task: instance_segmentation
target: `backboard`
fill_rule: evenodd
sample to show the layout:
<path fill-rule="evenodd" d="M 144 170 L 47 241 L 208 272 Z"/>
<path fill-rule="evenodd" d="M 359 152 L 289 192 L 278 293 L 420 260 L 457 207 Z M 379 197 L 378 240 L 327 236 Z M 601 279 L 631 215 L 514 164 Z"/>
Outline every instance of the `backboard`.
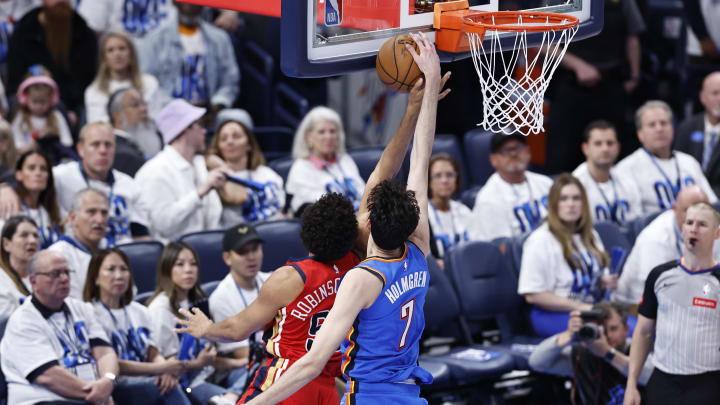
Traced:
<path fill-rule="evenodd" d="M 286 75 L 296 77 L 323 77 L 374 68 L 376 54 L 383 42 L 394 35 L 411 32 L 422 31 L 435 41 L 435 33 L 433 29 L 433 6 L 438 1 L 424 0 L 295 0 L 282 2 L 281 16 L 282 42 L 281 68 Z M 470 0 L 470 9 L 483 11 L 520 10 L 544 11 L 574 15 L 580 20 L 579 29 L 574 40 L 585 38 L 596 34 L 602 29 L 604 0 Z M 441 61 L 446 62 L 469 57 L 468 53 L 455 54 L 442 52 Z M 541 34 L 528 34 L 528 46 L 538 45 L 542 39 Z M 508 37 L 508 42 L 515 39 Z"/>

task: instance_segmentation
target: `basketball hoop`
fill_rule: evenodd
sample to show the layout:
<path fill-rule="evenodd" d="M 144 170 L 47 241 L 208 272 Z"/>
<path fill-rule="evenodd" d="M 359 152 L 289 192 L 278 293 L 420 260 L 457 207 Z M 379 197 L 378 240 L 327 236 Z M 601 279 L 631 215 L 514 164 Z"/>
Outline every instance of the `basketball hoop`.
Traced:
<path fill-rule="evenodd" d="M 452 52 L 470 52 L 481 84 L 483 100 L 483 121 L 477 125 L 494 132 L 517 132 L 526 135 L 543 132 L 543 111 L 544 95 L 550 80 L 578 29 L 579 20 L 575 16 L 548 12 L 514 11 L 485 12 L 467 9 L 467 1 L 454 1 L 445 3 L 435 3 L 434 26 L 438 30 L 436 36 L 437 49 Z M 542 41 L 537 52 L 528 51 L 528 33 L 542 34 Z M 517 67 L 525 67 L 524 72 L 518 77 L 512 77 Z M 530 73 L 537 69 L 540 73 L 535 77 Z"/>

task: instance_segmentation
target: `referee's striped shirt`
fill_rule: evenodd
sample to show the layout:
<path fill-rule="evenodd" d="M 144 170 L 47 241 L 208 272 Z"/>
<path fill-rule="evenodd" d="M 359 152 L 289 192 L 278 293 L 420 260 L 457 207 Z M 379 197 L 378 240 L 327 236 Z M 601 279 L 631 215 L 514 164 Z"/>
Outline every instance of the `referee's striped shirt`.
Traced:
<path fill-rule="evenodd" d="M 656 336 L 654 348 L 654 359 L 655 367 L 669 374 L 688 375 L 720 370 L 720 309 L 717 304 L 720 299 L 720 265 L 704 270 L 692 272 L 687 269 L 677 259 L 653 268 L 646 281 L 644 293 L 638 312 L 648 318 L 656 320 Z"/>

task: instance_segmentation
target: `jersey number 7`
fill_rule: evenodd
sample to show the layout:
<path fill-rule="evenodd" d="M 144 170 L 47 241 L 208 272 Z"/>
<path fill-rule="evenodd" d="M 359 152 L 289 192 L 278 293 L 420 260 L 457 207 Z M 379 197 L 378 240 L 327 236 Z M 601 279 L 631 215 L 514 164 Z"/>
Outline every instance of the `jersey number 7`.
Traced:
<path fill-rule="evenodd" d="M 414 313 L 415 299 L 413 298 L 404 304 L 401 308 L 401 320 L 406 320 L 405 328 L 403 332 L 398 346 L 398 351 L 404 348 L 406 344 L 406 340 L 409 329 L 412 322 L 413 317 Z"/>

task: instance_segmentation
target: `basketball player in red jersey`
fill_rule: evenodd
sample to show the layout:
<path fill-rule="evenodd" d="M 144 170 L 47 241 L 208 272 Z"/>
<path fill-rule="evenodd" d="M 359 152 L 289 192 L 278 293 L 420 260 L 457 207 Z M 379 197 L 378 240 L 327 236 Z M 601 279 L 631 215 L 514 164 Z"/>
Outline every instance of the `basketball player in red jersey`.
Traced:
<path fill-rule="evenodd" d="M 300 235 L 304 245 L 310 253 L 310 258 L 290 262 L 276 270 L 263 286 L 257 299 L 242 312 L 215 325 L 197 308 L 180 312 L 188 320 L 176 320 L 182 327 L 176 330 L 214 341 L 238 341 L 246 339 L 252 333 L 266 325 L 264 338 L 268 357 L 256 373 L 251 385 L 238 403 L 245 403 L 270 387 L 290 365 L 310 350 L 313 340 L 334 302 L 339 283 L 345 273 L 359 263 L 366 253 L 369 231 L 365 225 L 368 218 L 367 199 L 369 191 L 382 181 L 393 177 L 398 171 L 403 160 L 416 124 L 423 98 L 423 83 L 421 78 L 411 91 L 405 115 L 394 137 L 386 148 L 367 183 L 360 208 L 356 219 L 351 202 L 338 194 L 327 194 L 306 210 L 303 215 Z M 339 400 L 333 379 L 340 374 L 340 352 L 336 352 L 318 377 L 281 403 L 286 405 L 305 404 L 337 404 Z M 448 88 L 438 96 L 442 99 L 448 92 Z M 443 78 L 443 86 L 449 77 L 448 72 Z"/>

